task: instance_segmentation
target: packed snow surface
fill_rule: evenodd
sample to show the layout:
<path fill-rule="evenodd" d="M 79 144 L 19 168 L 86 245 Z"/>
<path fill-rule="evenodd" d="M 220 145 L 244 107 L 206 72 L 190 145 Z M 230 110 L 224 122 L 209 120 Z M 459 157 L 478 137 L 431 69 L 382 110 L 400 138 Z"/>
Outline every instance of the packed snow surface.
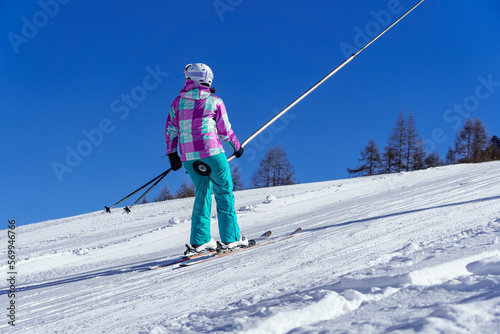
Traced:
<path fill-rule="evenodd" d="M 99 212 L 18 227 L 16 233 L 18 282 L 16 288 L 16 326 L 9 326 L 5 315 L 0 325 L 2 333 L 279 333 L 500 333 L 500 162 L 492 163 L 460 165 L 435 168 L 422 171 L 236 192 L 236 206 L 242 234 L 252 239 L 271 229 L 276 238 L 302 226 L 303 232 L 293 238 L 240 252 L 185 268 L 176 265 L 152 270 L 147 268 L 166 263 L 182 254 L 189 239 L 192 198 L 140 205 L 125 215 L 119 207 L 110 214 Z M 3 278 L 1 288 L 4 314 L 8 305 L 8 282 Z M 0 234 L 3 258 L 7 258 L 7 229 Z M 218 238 L 214 204 L 212 235 Z M 8 267 L 3 260 L 2 270 L 7 277 Z"/>

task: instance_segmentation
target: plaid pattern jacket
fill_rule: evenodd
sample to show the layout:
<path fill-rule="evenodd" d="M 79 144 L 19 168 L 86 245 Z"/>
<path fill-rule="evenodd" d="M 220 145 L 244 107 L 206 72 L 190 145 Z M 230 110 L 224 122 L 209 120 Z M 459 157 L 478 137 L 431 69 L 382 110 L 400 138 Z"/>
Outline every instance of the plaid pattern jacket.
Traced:
<path fill-rule="evenodd" d="M 182 161 L 194 160 L 216 155 L 224 151 L 222 145 L 221 140 L 228 143 L 235 151 L 240 150 L 240 143 L 232 130 L 222 99 L 210 93 L 209 87 L 202 86 L 188 78 L 179 96 L 173 102 L 167 119 L 165 132 L 167 147 L 167 155 L 176 152 L 179 144 L 179 154 Z"/>

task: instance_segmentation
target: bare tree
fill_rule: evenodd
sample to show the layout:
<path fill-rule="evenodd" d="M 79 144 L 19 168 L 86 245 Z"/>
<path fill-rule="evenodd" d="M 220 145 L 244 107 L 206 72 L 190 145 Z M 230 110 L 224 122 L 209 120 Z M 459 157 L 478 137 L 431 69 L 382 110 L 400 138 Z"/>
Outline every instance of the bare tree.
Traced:
<path fill-rule="evenodd" d="M 433 151 L 425 158 L 425 164 L 427 168 L 432 167 L 436 167 L 441 166 L 444 164 L 441 158 L 437 152 Z"/>
<path fill-rule="evenodd" d="M 396 151 L 396 148 L 389 142 L 387 146 L 385 146 L 384 151 L 382 158 L 383 167 L 384 173 L 392 173 L 397 171 L 398 165 L 399 164 Z"/>
<path fill-rule="evenodd" d="M 488 146 L 486 151 L 487 159 L 491 161 L 496 160 L 500 160 L 500 140 L 496 135 L 491 138 L 491 139 Z"/>
<path fill-rule="evenodd" d="M 485 127 L 481 120 L 478 118 L 474 121 L 470 117 L 465 123 L 462 128 L 457 134 L 455 142 L 455 151 L 460 158 L 457 162 L 480 162 L 488 160 L 486 151 L 488 146 L 488 135 Z"/>
<path fill-rule="evenodd" d="M 491 141 L 490 139 L 491 144 L 495 145 L 497 149 L 500 149 L 500 138 L 498 136 L 494 135 L 491 139 Z"/>
<path fill-rule="evenodd" d="M 392 132 L 389 137 L 388 144 L 386 150 L 387 156 L 389 156 L 389 152 L 387 150 L 391 150 L 391 156 L 393 159 L 393 163 L 395 172 L 400 172 L 404 169 L 405 147 L 406 140 L 407 135 L 406 124 L 404 116 L 404 111 L 402 110 L 399 115 L 393 128 Z"/>
<path fill-rule="evenodd" d="M 405 148 L 405 157 L 406 161 L 405 165 L 406 171 L 422 169 L 424 165 L 423 163 L 425 159 L 425 147 L 420 139 L 418 140 L 419 135 L 417 130 L 415 117 L 412 111 L 406 121 L 405 136 L 405 140 L 404 144 Z"/>
<path fill-rule="evenodd" d="M 360 165 L 354 169 L 347 168 L 349 175 L 354 176 L 363 176 L 380 174 L 382 171 L 382 163 L 378 147 L 375 141 L 371 137 L 369 142 L 361 152 L 361 156 L 358 160 L 360 163 Z"/>
<path fill-rule="evenodd" d="M 163 201 L 170 200 L 175 198 L 172 194 L 169 188 L 168 183 L 166 183 L 164 187 L 156 197 L 155 196 L 154 202 L 158 202 Z"/>
<path fill-rule="evenodd" d="M 448 165 L 456 164 L 457 162 L 456 154 L 455 149 L 454 151 L 452 147 L 449 147 L 446 157 L 446 161 L 445 164 Z"/>
<path fill-rule="evenodd" d="M 240 170 L 238 165 L 237 164 L 231 169 L 231 173 L 233 185 L 233 190 L 236 191 L 245 189 L 243 181 L 241 178 L 241 175 Z"/>
<path fill-rule="evenodd" d="M 411 152 L 411 156 L 410 156 L 407 161 L 411 166 L 411 170 L 415 170 L 420 170 L 426 168 L 426 162 L 425 164 L 427 153 L 426 155 L 425 149 L 425 145 L 423 140 L 415 140 L 414 144 L 414 148 L 412 148 Z M 407 166 L 407 170 L 410 170 L 408 167 Z M 410 145 L 409 143 L 408 148 Z"/>
<path fill-rule="evenodd" d="M 293 166 L 288 160 L 286 152 L 281 144 L 268 150 L 265 155 L 261 160 L 259 164 L 259 167 L 252 176 L 252 183 L 254 188 L 269 187 L 284 185 L 290 185 L 295 183 L 294 176 L 295 171 Z"/>
<path fill-rule="evenodd" d="M 486 155 L 487 159 L 491 161 L 496 160 L 500 160 L 500 140 L 497 136 L 493 136 L 490 141 L 489 145 L 486 149 Z"/>
<path fill-rule="evenodd" d="M 457 133 L 455 143 L 455 151 L 457 155 L 461 156 L 461 159 L 458 159 L 458 162 L 472 162 L 472 155 L 473 147 L 472 149 L 474 130 L 474 123 L 470 117 L 465 123 L 461 130 Z"/>
<path fill-rule="evenodd" d="M 472 162 L 481 162 L 487 160 L 486 153 L 486 149 L 488 145 L 489 137 L 486 130 L 485 126 L 479 118 L 476 118 L 473 129 L 472 152 Z"/>
<path fill-rule="evenodd" d="M 194 197 L 195 195 L 195 189 L 194 185 L 190 182 L 189 183 L 185 180 L 181 185 L 179 189 L 177 190 L 176 194 L 176 198 L 181 198 Z"/>

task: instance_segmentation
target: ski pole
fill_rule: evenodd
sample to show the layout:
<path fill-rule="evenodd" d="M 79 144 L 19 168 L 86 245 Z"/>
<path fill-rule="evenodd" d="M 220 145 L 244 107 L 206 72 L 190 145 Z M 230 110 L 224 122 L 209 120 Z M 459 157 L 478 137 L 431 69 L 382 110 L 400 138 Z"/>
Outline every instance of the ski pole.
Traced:
<path fill-rule="evenodd" d="M 420 0 L 420 1 L 393 23 L 359 50 L 344 61 L 334 69 L 295 100 L 272 118 L 243 142 L 241 145 L 243 147 L 247 144 L 288 111 L 304 98 L 317 88 L 351 61 L 360 53 L 375 41 L 389 30 L 411 12 L 425 0 Z M 236 157 L 233 153 L 227 160 L 230 161 Z"/>
<path fill-rule="evenodd" d="M 171 169 L 169 169 L 156 177 L 147 183 L 136 190 L 119 201 L 117 202 L 113 205 L 109 207 L 105 206 L 105 212 L 110 213 L 111 213 L 110 209 L 114 207 L 117 205 L 130 197 L 144 188 L 150 184 L 158 180 L 159 179 L 161 180 L 163 177 L 169 173 Z M 140 197 L 142 198 L 145 194 L 144 195 Z M 157 184 L 156 182 L 155 185 Z M 148 190 L 149 191 L 151 188 Z"/>
<path fill-rule="evenodd" d="M 127 214 L 131 212 L 130 209 L 137 203 L 151 190 L 172 170 L 171 168 L 170 168 L 162 174 L 160 176 L 152 186 L 143 194 L 129 207 L 127 205 L 124 209 L 124 210 Z"/>

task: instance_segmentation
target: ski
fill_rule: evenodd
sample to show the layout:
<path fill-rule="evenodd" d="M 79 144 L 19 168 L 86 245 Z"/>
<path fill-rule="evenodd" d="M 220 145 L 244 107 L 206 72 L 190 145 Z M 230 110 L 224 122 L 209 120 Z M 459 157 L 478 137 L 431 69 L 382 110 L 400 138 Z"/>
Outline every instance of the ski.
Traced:
<path fill-rule="evenodd" d="M 274 239 L 272 239 L 262 243 L 258 243 L 254 240 L 250 240 L 249 244 L 248 246 L 234 249 L 234 250 L 222 253 L 218 253 L 212 254 L 202 259 L 193 259 L 193 261 L 189 261 L 182 263 L 180 263 L 179 267 L 186 267 L 205 262 L 210 260 L 219 258 L 224 256 L 253 248 L 271 244 L 291 238 L 302 232 L 302 228 L 297 228 L 293 232 Z"/>
<path fill-rule="evenodd" d="M 201 260 L 205 257 L 210 258 L 214 255 L 215 255 L 216 251 L 208 251 L 199 254 L 193 255 L 188 257 L 184 256 L 177 258 L 171 260 L 164 264 L 156 266 L 152 266 L 148 267 L 149 270 L 160 269 L 158 268 L 163 268 L 188 261 L 191 260 L 197 259 Z M 259 241 L 266 239 L 270 237 L 272 233 L 271 231 L 267 231 L 264 233 L 259 237 L 255 239 L 249 240 L 249 244 L 252 243 L 254 244 Z"/>
<path fill-rule="evenodd" d="M 155 266 L 150 266 L 146 269 L 152 270 L 167 267 L 190 260 L 213 254 L 216 252 L 214 251 L 210 251 L 187 257 L 183 256 L 178 258 L 173 259 L 164 264 Z"/>

